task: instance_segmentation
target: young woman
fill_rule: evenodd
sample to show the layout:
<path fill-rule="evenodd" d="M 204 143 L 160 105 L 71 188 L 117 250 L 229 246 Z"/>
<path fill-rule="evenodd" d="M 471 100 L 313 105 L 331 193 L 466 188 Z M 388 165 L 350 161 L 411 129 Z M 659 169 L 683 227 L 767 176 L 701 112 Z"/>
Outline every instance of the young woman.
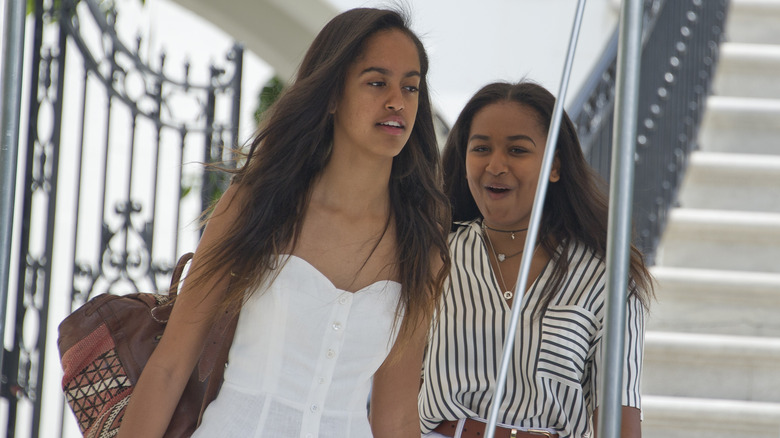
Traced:
<path fill-rule="evenodd" d="M 603 347 L 607 203 L 594 174 L 584 160 L 572 121 L 564 115 L 548 187 L 539 236 L 531 254 L 522 254 L 555 100 L 549 92 L 537 84 L 525 82 L 517 84 L 495 83 L 483 88 L 467 103 L 451 132 L 444 150 L 445 191 L 452 202 L 454 221 L 449 239 L 452 259 L 451 278 L 430 340 L 424 365 L 424 382 L 419 399 L 422 429 L 430 437 L 474 437 L 483 434 L 495 387 L 512 306 L 523 305 L 504 396 L 500 401 L 499 425 L 495 437 L 591 437 L 600 400 L 598 389 Z M 631 289 L 626 305 L 628 310 L 623 397 L 623 437 L 640 437 L 640 399 L 639 388 L 645 308 L 652 293 L 651 279 L 638 251 L 634 247 L 630 263 Z M 514 301 L 513 294 L 522 257 L 532 257 L 529 283 L 522 304 Z"/>
<path fill-rule="evenodd" d="M 439 186 L 439 164 L 426 79 L 428 61 L 422 45 L 397 12 L 373 9 L 354 9 L 337 16 L 322 29 L 305 56 L 294 83 L 279 100 L 251 145 L 247 161 L 239 170 L 212 213 L 164 335 L 136 386 L 122 426 L 120 437 L 161 436 L 199 356 L 212 321 L 218 313 L 237 304 L 242 307 L 223 385 L 216 400 L 210 404 L 195 437 L 272 437 L 419 437 L 419 420 L 416 403 L 425 336 L 432 311 L 450 266 L 445 232 L 450 212 Z M 365 409 L 371 391 L 371 415 Z"/>

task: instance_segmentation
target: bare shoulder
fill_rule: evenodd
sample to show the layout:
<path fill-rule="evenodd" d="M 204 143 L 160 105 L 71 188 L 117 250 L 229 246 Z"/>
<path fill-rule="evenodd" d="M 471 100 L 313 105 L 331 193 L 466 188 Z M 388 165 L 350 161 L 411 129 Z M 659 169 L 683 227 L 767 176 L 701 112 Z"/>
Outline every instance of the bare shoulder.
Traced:
<path fill-rule="evenodd" d="M 214 264 L 209 258 L 208 252 L 226 238 L 236 220 L 242 213 L 243 207 L 247 201 L 246 187 L 233 183 L 224 193 L 213 210 L 194 255 L 188 275 L 185 279 L 169 324 L 176 327 L 178 323 L 184 323 L 197 332 L 204 331 L 224 296 L 223 291 L 227 289 L 227 285 L 229 273 L 227 268 L 223 269 L 208 268 L 207 264 Z"/>
<path fill-rule="evenodd" d="M 209 220 L 209 223 L 216 221 L 220 222 L 235 219 L 241 212 L 243 208 L 249 201 L 249 191 L 247 187 L 241 184 L 231 184 L 219 199 Z"/>

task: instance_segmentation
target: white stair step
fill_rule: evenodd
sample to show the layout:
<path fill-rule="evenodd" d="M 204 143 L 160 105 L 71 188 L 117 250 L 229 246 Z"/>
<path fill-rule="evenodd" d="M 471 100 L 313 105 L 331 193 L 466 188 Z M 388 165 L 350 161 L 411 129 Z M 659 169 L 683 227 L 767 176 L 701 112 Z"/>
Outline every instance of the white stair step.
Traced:
<path fill-rule="evenodd" d="M 780 75 L 780 45 L 729 43 L 722 43 L 720 47 L 720 57 L 714 79 L 713 90 L 715 94 L 723 96 L 734 96 L 764 98 L 780 98 L 780 83 L 777 79 Z"/>
<path fill-rule="evenodd" d="M 706 107 L 699 136 L 699 145 L 702 151 L 757 154 L 780 155 L 780 99 L 765 99 L 733 97 L 711 96 L 707 99 Z"/>
<path fill-rule="evenodd" d="M 776 191 L 780 186 L 780 155 L 733 154 L 696 151 L 691 155 L 679 198 L 680 205 L 686 208 L 751 211 L 780 213 L 780 194 Z"/>
<path fill-rule="evenodd" d="M 678 268 L 674 267 L 654 266 L 651 271 L 657 282 L 656 293 L 657 300 L 652 304 L 647 323 L 648 330 L 656 331 L 751 336 L 767 336 L 780 337 L 780 274 Z"/>
<path fill-rule="evenodd" d="M 668 397 L 643 395 L 642 408 L 643 413 L 642 432 L 643 438 L 730 438 L 739 437 L 762 438 L 778 438 L 780 434 L 780 404 L 774 403 L 747 402 L 739 401 Z"/>
<path fill-rule="evenodd" d="M 725 28 L 727 40 L 735 42 L 769 44 L 780 44 L 780 7 L 780 2 L 776 0 L 731 0 Z"/>
<path fill-rule="evenodd" d="M 682 207 L 671 210 L 652 274 L 657 278 L 657 301 L 651 308 L 646 339 L 643 378 L 643 437 L 648 438 L 722 438 L 741 437 L 780 438 L 780 193 L 780 182 L 780 0 L 731 0 L 713 88 L 715 95 L 708 98 L 698 140 L 700 150 L 691 156 L 678 200 Z"/>
<path fill-rule="evenodd" d="M 716 210 L 705 210 L 676 208 L 670 212 L 667 225 L 657 252 L 657 261 L 659 265 L 676 267 L 759 272 L 780 272 L 780 213 L 751 213 Z"/>
<path fill-rule="evenodd" d="M 645 393 L 654 395 L 711 398 L 780 403 L 780 338 L 716 335 L 647 331 L 645 339 L 645 351 L 643 365 L 642 388 Z"/>

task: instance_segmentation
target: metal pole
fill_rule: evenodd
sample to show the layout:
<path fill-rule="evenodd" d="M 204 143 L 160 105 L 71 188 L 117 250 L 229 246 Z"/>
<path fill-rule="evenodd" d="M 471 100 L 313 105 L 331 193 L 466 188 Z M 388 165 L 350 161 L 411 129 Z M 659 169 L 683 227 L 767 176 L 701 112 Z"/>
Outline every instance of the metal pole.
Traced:
<path fill-rule="evenodd" d="M 13 234 L 14 206 L 21 106 L 24 40 L 26 9 L 26 2 L 18 0 L 6 0 L 5 12 L 2 78 L 2 119 L 0 147 L 0 340 L 5 339 L 6 311 L 9 288 L 12 234 Z M 0 366 L 3 362 L 4 348 L 0 348 Z M 0 386 L 4 386 L 6 382 L 0 381 Z"/>
<path fill-rule="evenodd" d="M 573 62 L 577 42 L 582 20 L 584 14 L 585 0 L 579 0 L 576 11 L 558 95 L 554 107 L 546 144 L 541 170 L 533 204 L 530 221 L 524 248 L 524 254 L 532 254 L 534 249 L 540 225 L 544 202 L 554 159 L 558 136 L 564 107 L 564 103 Z M 489 411 L 486 433 L 486 438 L 494 438 L 495 430 L 505 385 L 515 339 L 516 332 L 531 264 L 532 257 L 523 257 L 519 270 L 519 279 L 515 287 L 515 298 L 513 306 L 509 326 L 503 348 L 502 360 L 497 378 L 495 391 Z"/>
<path fill-rule="evenodd" d="M 632 205 L 635 160 L 634 160 L 637 123 L 642 34 L 642 19 L 643 9 L 641 0 L 624 0 L 621 7 L 616 78 L 615 120 L 613 134 L 613 146 L 609 204 L 608 237 L 606 256 L 607 270 L 606 287 L 607 291 L 605 333 L 604 340 L 605 344 L 601 375 L 603 379 L 600 385 L 600 403 L 598 417 L 598 437 L 603 438 L 619 438 L 621 433 L 621 403 L 626 312 L 626 301 L 629 271 Z"/>

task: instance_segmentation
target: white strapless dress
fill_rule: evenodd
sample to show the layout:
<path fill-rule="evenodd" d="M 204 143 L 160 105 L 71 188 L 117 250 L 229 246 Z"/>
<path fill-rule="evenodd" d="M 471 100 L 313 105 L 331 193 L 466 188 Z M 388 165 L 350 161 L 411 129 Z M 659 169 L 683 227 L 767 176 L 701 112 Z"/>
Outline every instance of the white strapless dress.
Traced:
<path fill-rule="evenodd" d="M 234 437 L 364 438 L 372 436 L 367 417 L 367 403 L 373 375 L 386 358 L 397 334 L 393 329 L 401 285 L 392 281 L 380 281 L 354 293 L 338 289 L 324 275 L 303 259 L 291 255 L 270 287 L 257 291 L 242 308 L 221 391 L 205 412 L 203 422 L 194 435 L 199 438 Z"/>

